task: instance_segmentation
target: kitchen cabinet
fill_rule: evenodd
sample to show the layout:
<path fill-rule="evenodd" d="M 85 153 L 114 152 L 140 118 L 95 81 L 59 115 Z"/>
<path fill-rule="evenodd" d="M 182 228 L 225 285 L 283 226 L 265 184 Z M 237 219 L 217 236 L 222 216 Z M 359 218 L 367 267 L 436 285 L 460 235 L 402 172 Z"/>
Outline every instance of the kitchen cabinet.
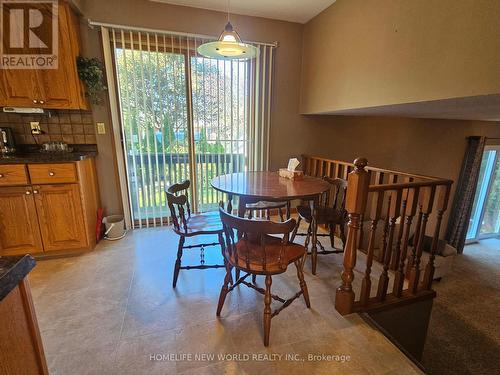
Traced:
<path fill-rule="evenodd" d="M 33 101 L 42 97 L 38 82 L 38 72 L 34 70 L 16 69 L 0 69 L 0 106 L 25 107 L 34 107 Z"/>
<path fill-rule="evenodd" d="M 28 178 L 25 165 L 0 165 L 0 186 L 26 185 L 28 184 Z"/>
<path fill-rule="evenodd" d="M 0 255 L 10 255 L 42 252 L 43 249 L 37 216 L 33 191 L 31 187 L 27 186 L 21 186 L 19 187 L 4 187 L 0 188 Z"/>
<path fill-rule="evenodd" d="M 75 166 L 73 163 L 55 163 L 47 164 L 28 164 L 29 175 L 31 180 L 32 184 L 41 184 L 68 183 L 72 183 L 77 182 L 77 174 Z"/>
<path fill-rule="evenodd" d="M 18 375 L 22 374 L 31 375 L 48 375 L 48 369 L 42 341 L 28 279 L 28 275 L 35 266 L 36 262 L 30 255 L 10 256 L 0 258 L 0 375 Z"/>
<path fill-rule="evenodd" d="M 26 181 L 19 179 L 11 179 L 0 186 L 0 256 L 30 253 L 35 254 L 48 254 L 56 252 L 65 252 L 84 251 L 94 249 L 96 242 L 95 234 L 97 210 L 100 205 L 94 159 L 88 158 L 76 162 L 56 163 L 9 164 L 0 166 L 0 172 L 11 176 L 15 171 L 19 177 L 22 171 L 27 171 Z M 6 184 L 23 186 L 4 186 Z"/>
<path fill-rule="evenodd" d="M 89 109 L 89 104 L 85 97 L 84 87 L 78 76 L 76 64 L 76 58 L 80 54 L 79 27 L 78 19 L 68 3 L 60 0 L 58 8 L 58 51 L 57 55 L 58 69 L 0 69 L 0 107 L 10 106 L 19 107 L 36 107 L 50 109 Z"/>
<path fill-rule="evenodd" d="M 60 185 L 47 185 L 33 186 L 33 189 L 40 228 L 42 236 L 44 251 L 67 250 L 84 248 L 87 244 L 87 240 L 85 234 L 82 206 L 78 184 L 62 184 Z"/>

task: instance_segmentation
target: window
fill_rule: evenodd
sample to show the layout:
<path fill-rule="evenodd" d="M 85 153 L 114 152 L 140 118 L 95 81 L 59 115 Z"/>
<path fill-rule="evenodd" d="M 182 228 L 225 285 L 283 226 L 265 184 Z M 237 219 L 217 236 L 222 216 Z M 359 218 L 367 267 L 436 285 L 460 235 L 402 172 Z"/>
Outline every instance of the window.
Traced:
<path fill-rule="evenodd" d="M 500 235 L 500 146 L 486 146 L 483 155 L 477 187 L 470 221 L 466 238 L 469 241 L 496 236 Z"/>

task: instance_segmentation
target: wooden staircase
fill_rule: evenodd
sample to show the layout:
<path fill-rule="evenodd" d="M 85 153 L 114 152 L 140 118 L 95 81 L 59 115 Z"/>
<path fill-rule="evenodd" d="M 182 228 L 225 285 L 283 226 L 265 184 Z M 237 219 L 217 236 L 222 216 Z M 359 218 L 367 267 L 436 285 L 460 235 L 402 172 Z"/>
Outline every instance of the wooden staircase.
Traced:
<path fill-rule="evenodd" d="M 368 161 L 364 158 L 357 158 L 353 163 L 303 155 L 303 166 L 305 174 L 318 177 L 340 177 L 348 180 L 346 203 L 349 218 L 346 243 L 343 262 L 342 284 L 337 288 L 335 306 L 337 311 L 343 315 L 388 309 L 435 297 L 435 293 L 432 289 L 435 256 L 440 236 L 442 218 L 447 208 L 452 181 L 445 179 L 390 170 L 368 166 Z M 357 256 L 360 251 L 366 254 L 364 275 L 361 283 L 354 287 L 354 269 L 357 263 Z M 426 233 L 433 236 L 429 260 L 427 264 L 421 264 L 424 237 Z M 376 276 L 372 275 L 373 261 L 382 264 L 382 272 Z M 364 233 L 363 223 L 368 222 L 368 233 Z"/>

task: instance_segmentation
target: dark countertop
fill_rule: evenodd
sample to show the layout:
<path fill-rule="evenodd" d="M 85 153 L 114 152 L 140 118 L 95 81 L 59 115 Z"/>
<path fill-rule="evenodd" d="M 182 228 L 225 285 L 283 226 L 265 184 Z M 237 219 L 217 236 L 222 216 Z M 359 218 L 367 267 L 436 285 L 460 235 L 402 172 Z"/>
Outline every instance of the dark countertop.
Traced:
<path fill-rule="evenodd" d="M 4 299 L 34 267 L 36 263 L 34 259 L 31 255 L 27 254 L 28 255 L 16 256 L 0 256 L 0 301 Z"/>
<path fill-rule="evenodd" d="M 40 152 L 40 146 L 36 145 L 19 145 L 16 153 L 4 155 L 0 154 L 0 164 L 12 164 L 35 163 L 47 163 L 70 162 L 74 162 L 91 158 L 97 156 L 97 145 L 70 145 L 73 151 L 71 152 Z"/>
<path fill-rule="evenodd" d="M 66 152 L 62 153 L 32 152 L 25 153 L 20 153 L 5 155 L 0 155 L 0 164 L 11 164 L 34 163 L 46 163 L 69 162 L 74 162 L 94 157 L 98 154 L 95 152 Z"/>

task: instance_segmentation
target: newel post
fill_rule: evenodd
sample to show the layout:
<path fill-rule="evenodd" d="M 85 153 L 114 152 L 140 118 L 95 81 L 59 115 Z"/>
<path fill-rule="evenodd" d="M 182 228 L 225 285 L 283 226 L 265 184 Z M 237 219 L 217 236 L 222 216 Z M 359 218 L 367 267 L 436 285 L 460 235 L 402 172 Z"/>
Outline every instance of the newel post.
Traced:
<path fill-rule="evenodd" d="M 356 264 L 356 258 L 357 252 L 359 231 L 361 226 L 361 217 L 365 210 L 367 199 L 370 180 L 370 175 L 365 169 L 368 163 L 366 158 L 357 158 L 354 162 L 355 168 L 348 176 L 348 182 L 345 207 L 349 215 L 348 229 L 344 252 L 343 269 L 341 276 L 343 282 L 336 292 L 335 308 L 340 314 L 345 315 L 353 312 L 355 296 L 352 286 L 354 275 L 353 270 Z"/>

